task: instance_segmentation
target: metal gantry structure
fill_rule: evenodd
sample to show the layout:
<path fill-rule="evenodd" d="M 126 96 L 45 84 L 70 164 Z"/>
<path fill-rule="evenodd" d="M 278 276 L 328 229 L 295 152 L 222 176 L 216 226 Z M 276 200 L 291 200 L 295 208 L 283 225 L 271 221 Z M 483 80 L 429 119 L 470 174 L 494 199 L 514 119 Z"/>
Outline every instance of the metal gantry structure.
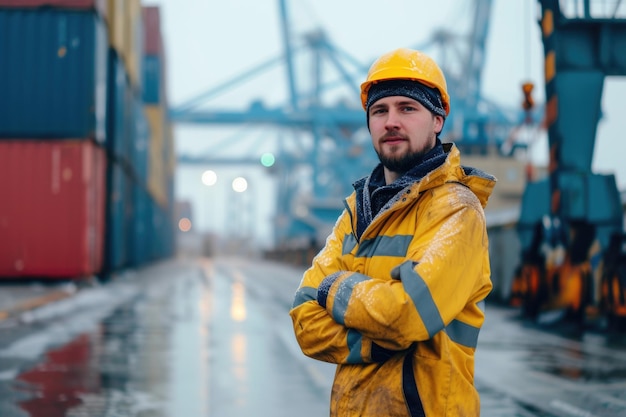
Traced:
<path fill-rule="evenodd" d="M 281 139 L 273 170 L 279 183 L 276 205 L 275 240 L 278 246 L 321 245 L 343 207 L 343 198 L 352 191 L 351 182 L 368 173 L 378 161 L 371 144 L 359 98 L 360 84 L 365 78 L 370 63 L 363 63 L 333 44 L 322 29 L 294 36 L 290 23 L 287 0 L 279 0 L 279 7 L 283 46 L 283 53 L 170 110 L 171 120 L 177 124 L 224 125 L 244 124 L 275 127 Z M 447 120 L 443 135 L 467 151 L 485 153 L 489 149 L 498 149 L 521 119 L 519 109 L 506 109 L 484 98 L 481 91 L 481 80 L 485 59 L 492 0 L 475 0 L 469 33 L 460 34 L 440 29 L 421 45 L 401 45 L 423 50 L 435 57 L 439 54 L 447 58 L 439 60 L 447 78 L 453 111 Z M 256 100 L 245 110 L 230 111 L 202 106 L 226 90 L 247 81 L 278 64 L 285 68 L 288 98 L 281 106 L 270 107 Z M 236 158 L 224 158 L 216 155 L 180 155 L 178 159 L 181 164 L 260 163 L 256 157 L 246 155 Z M 311 67 L 306 79 L 300 77 L 299 65 L 305 58 Z M 285 143 L 301 145 L 296 153 Z"/>
<path fill-rule="evenodd" d="M 541 25 L 544 49 L 546 106 L 545 121 L 548 130 L 549 164 L 547 177 L 527 184 L 523 199 L 518 226 L 522 249 L 521 267 L 514 282 L 513 299 L 533 319 L 545 312 L 562 312 L 584 324 L 589 318 L 626 318 L 626 237 L 623 230 L 623 207 L 614 174 L 598 174 L 591 171 L 598 124 L 601 118 L 601 106 L 605 77 L 610 76 L 626 76 L 626 3 L 619 0 L 538 0 L 541 7 Z"/>

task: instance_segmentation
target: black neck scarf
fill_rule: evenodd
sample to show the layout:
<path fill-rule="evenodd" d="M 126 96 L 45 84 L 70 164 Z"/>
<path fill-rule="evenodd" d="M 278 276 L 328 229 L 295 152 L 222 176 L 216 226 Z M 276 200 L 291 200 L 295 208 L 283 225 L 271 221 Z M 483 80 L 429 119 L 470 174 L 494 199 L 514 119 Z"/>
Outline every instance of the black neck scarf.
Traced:
<path fill-rule="evenodd" d="M 385 208 L 390 206 L 396 196 L 400 193 L 408 186 L 419 181 L 427 174 L 443 164 L 447 156 L 443 149 L 441 141 L 437 139 L 435 147 L 425 155 L 420 163 L 390 184 L 385 183 L 383 165 L 379 163 L 370 175 L 359 180 L 353 184 L 356 192 L 357 226 L 357 239 L 360 239 L 363 232 L 376 216 Z"/>

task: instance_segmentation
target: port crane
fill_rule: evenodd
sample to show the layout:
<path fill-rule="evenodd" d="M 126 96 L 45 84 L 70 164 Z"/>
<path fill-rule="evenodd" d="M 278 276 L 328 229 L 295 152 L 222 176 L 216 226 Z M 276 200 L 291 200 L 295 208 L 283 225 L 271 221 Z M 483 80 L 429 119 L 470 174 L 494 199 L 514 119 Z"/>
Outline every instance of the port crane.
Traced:
<path fill-rule="evenodd" d="M 591 170 L 598 123 L 601 117 L 601 100 L 606 76 L 626 76 L 626 4 L 620 1 L 584 0 L 571 1 L 539 0 L 541 7 L 540 24 L 544 48 L 546 104 L 545 109 L 545 124 L 548 130 L 549 164 L 547 177 L 527 184 L 523 197 L 518 227 L 522 250 L 521 263 L 513 282 L 511 303 L 521 306 L 526 315 L 534 319 L 547 312 L 562 312 L 561 317 L 571 317 L 582 323 L 595 318 L 617 319 L 626 317 L 626 259 L 624 247 L 623 210 L 615 176 L 595 173 Z"/>
<path fill-rule="evenodd" d="M 342 199 L 351 192 L 350 181 L 334 181 L 338 178 L 357 178 L 368 173 L 377 162 L 365 124 L 365 116 L 358 100 L 360 83 L 365 77 L 370 64 L 361 62 L 335 45 L 321 29 L 295 37 L 291 28 L 287 0 L 278 0 L 283 46 L 281 55 L 270 59 L 210 90 L 203 93 L 170 110 L 173 123 L 209 125 L 242 124 L 277 127 L 281 130 L 282 143 L 288 142 L 292 147 L 280 146 L 273 171 L 279 182 L 276 210 L 275 239 L 278 246 L 321 245 L 342 209 Z M 439 29 L 418 45 L 405 45 L 426 51 L 438 59 L 446 75 L 454 111 L 447 120 L 444 134 L 447 140 L 452 140 L 467 153 L 486 153 L 488 148 L 504 143 L 512 127 L 519 124 L 521 117 L 518 109 L 505 109 L 481 95 L 482 70 L 484 66 L 492 0 L 476 0 L 463 6 L 470 9 L 471 22 L 468 33 L 454 33 L 447 29 Z M 287 100 L 282 105 L 271 107 L 260 101 L 253 102 L 244 110 L 229 110 L 207 106 L 213 98 L 232 87 L 247 81 L 277 65 L 283 65 L 286 74 Z M 200 164 L 233 162 L 258 164 L 258 159 L 247 156 L 225 159 L 215 155 L 181 155 L 178 162 Z M 294 173 L 300 171 L 309 173 L 308 188 L 304 189 Z M 304 80 L 297 68 L 307 58 L 311 68 Z M 295 153 L 292 148 L 294 143 L 300 146 Z"/>

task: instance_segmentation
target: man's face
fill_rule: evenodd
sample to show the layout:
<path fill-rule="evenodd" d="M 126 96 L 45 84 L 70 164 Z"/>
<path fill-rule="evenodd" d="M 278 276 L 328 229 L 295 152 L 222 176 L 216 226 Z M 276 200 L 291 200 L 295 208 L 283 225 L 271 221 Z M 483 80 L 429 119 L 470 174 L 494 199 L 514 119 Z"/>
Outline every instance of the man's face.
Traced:
<path fill-rule="evenodd" d="M 417 101 L 403 96 L 389 96 L 381 99 L 372 104 L 369 109 L 369 126 L 374 148 L 386 170 L 394 174 L 394 179 L 405 173 L 421 160 L 422 156 L 432 149 L 435 145 L 437 135 L 443 127 L 444 120 L 441 116 L 435 115 Z"/>

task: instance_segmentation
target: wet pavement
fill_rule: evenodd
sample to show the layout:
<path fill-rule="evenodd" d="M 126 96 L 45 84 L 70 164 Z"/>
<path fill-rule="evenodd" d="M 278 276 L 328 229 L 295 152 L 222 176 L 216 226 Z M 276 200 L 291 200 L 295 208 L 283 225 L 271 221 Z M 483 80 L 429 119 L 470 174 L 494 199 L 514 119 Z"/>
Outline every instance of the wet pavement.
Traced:
<path fill-rule="evenodd" d="M 18 317 L 27 312 L 51 303 L 70 297 L 75 294 L 78 288 L 76 284 L 63 282 L 50 283 L 32 282 L 25 283 L 17 280 L 10 282 L 4 282 L 0 287 L 0 321 L 10 320 Z"/>
<path fill-rule="evenodd" d="M 609 334 L 599 330 L 589 329 L 582 331 L 575 326 L 561 325 L 550 328 L 541 328 L 520 320 L 516 311 L 492 307 L 480 337 L 476 366 L 476 377 L 526 407 L 556 416 L 609 417 L 626 416 L 626 336 L 617 334 Z"/>
<path fill-rule="evenodd" d="M 288 311 L 303 269 L 250 259 L 219 259 L 173 260 L 136 271 L 130 271 L 102 285 L 75 286 L 66 284 L 0 287 L 0 311 L 11 312 L 0 317 L 0 417 L 130 416 L 155 417 L 321 416 L 328 415 L 328 402 L 334 367 L 303 356 L 293 336 Z M 479 341 L 476 365 L 476 383 L 481 395 L 483 417 L 587 417 L 626 416 L 626 343 L 622 336 L 593 331 L 578 333 L 562 327 L 547 331 L 519 320 L 515 310 L 489 305 L 487 321 Z"/>

